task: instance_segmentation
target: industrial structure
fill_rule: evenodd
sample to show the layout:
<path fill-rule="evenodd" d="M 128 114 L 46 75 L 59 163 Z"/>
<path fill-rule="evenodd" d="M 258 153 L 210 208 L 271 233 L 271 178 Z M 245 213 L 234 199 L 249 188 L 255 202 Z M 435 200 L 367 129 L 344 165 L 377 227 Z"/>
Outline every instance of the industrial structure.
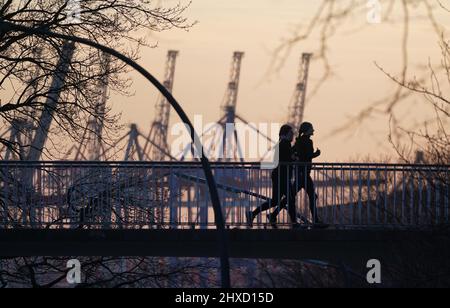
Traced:
<path fill-rule="evenodd" d="M 305 109 L 306 103 L 306 98 L 308 82 L 310 62 L 312 57 L 312 53 L 303 53 L 300 63 L 298 79 L 294 93 L 289 108 L 288 122 L 293 128 L 297 130 L 303 122 L 304 118 Z"/>
<path fill-rule="evenodd" d="M 57 64 L 44 106 L 45 106 L 40 115 L 36 115 L 35 111 L 28 109 L 28 116 L 19 116 L 12 122 L 10 127 L 2 135 L 2 137 L 9 134 L 9 146 L 1 149 L 4 159 L 35 161 L 40 161 L 43 153 L 45 144 L 48 138 L 48 133 L 53 120 L 53 114 L 60 97 L 61 91 L 67 77 L 72 59 L 75 49 L 75 43 L 67 41 L 63 45 L 60 58 Z M 28 85 L 30 98 L 35 98 L 33 93 L 35 78 L 32 78 Z M 37 126 L 35 127 L 32 122 L 31 117 L 39 117 Z M 40 74 L 37 67 L 34 75 Z M 41 51 L 37 50 L 36 53 L 38 56 Z"/>
<path fill-rule="evenodd" d="M 70 160 L 81 161 L 104 161 L 108 159 L 105 157 L 106 147 L 103 141 L 104 120 L 108 98 L 108 92 L 109 76 L 111 61 L 111 56 L 108 54 L 103 54 L 101 79 L 99 82 L 98 88 L 100 89 L 99 100 L 94 109 L 95 115 L 90 116 L 81 141 L 78 145 L 74 145 L 69 151 L 66 158 Z"/>
<path fill-rule="evenodd" d="M 170 113 L 171 107 L 166 98 L 161 95 L 157 101 L 155 110 L 156 112 L 155 118 L 151 124 L 149 135 L 144 135 L 137 124 L 133 123 L 129 125 L 129 130 L 115 142 L 113 146 L 107 147 L 104 153 L 104 157 L 120 157 L 120 160 L 127 161 L 153 161 L 176 160 L 171 154 L 168 142 L 168 136 L 170 117 Z M 180 51 L 173 50 L 169 50 L 167 54 L 166 64 L 163 84 L 169 92 L 172 92 L 174 84 L 176 67 L 176 62 Z"/>
<path fill-rule="evenodd" d="M 150 154 L 150 159 L 153 161 L 162 161 L 171 158 L 170 151 L 168 144 L 168 136 L 171 107 L 167 99 L 161 94 L 156 106 L 156 117 L 151 126 L 151 129 L 145 144 L 143 151 Z M 165 75 L 163 84 L 169 92 L 173 91 L 174 82 L 176 66 L 176 62 L 179 52 L 174 50 L 169 50 L 167 57 Z"/>
<path fill-rule="evenodd" d="M 5 131 L 1 132 L 0 136 L 3 140 L 7 140 L 8 145 L 0 148 L 0 158 L 7 160 L 23 160 L 27 157 L 30 146 L 32 142 L 35 128 L 31 119 L 36 117 L 36 113 L 34 109 L 30 107 L 25 107 L 25 112 L 21 114 L 14 112 L 14 118 L 11 122 L 9 127 Z M 39 66 L 35 65 L 32 70 L 32 72 L 26 88 L 24 97 L 29 101 L 34 99 L 38 86 L 38 81 L 41 70 Z M 39 58 L 41 56 L 42 52 L 41 48 L 37 47 L 33 49 L 32 53 L 35 58 Z"/>
<path fill-rule="evenodd" d="M 272 147 L 275 143 L 272 139 L 260 131 L 259 129 L 237 113 L 237 108 L 239 91 L 241 76 L 242 63 L 245 53 L 236 50 L 233 54 L 230 72 L 230 76 L 221 109 L 223 113 L 222 117 L 216 122 L 217 125 L 211 127 L 209 131 L 204 132 L 201 137 L 203 142 L 205 135 L 212 133 L 213 137 L 203 143 L 211 156 L 217 155 L 209 158 L 218 161 L 238 161 L 243 162 L 245 158 L 242 141 L 239 138 L 236 128 L 236 124 L 238 120 L 247 125 L 259 135 L 268 140 Z M 181 156 L 181 161 L 185 161 L 190 151 L 194 159 L 195 157 L 191 146 L 185 148 Z"/>
<path fill-rule="evenodd" d="M 233 159 L 235 160 L 239 159 L 243 161 L 242 149 L 240 144 L 236 130 L 233 129 L 234 133 L 227 133 L 227 129 L 235 124 L 236 120 L 236 110 L 237 106 L 241 72 L 242 60 L 244 56 L 244 52 L 234 52 L 232 62 L 230 74 L 230 80 L 225 94 L 224 101 L 222 106 L 223 116 L 218 122 L 222 130 L 222 136 L 219 136 L 219 142 L 220 146 L 219 150 L 219 154 L 223 154 L 223 158 L 228 161 Z"/>
<path fill-rule="evenodd" d="M 27 157 L 27 161 L 39 161 L 43 152 L 45 144 L 48 138 L 48 134 L 53 120 L 53 116 L 61 94 L 61 90 L 64 84 L 70 68 L 75 49 L 75 44 L 67 40 L 62 47 L 61 56 L 57 65 L 51 86 L 49 90 L 47 99 L 45 103 L 45 107 L 42 112 L 39 119 L 39 124 L 35 131 L 34 137 Z"/>

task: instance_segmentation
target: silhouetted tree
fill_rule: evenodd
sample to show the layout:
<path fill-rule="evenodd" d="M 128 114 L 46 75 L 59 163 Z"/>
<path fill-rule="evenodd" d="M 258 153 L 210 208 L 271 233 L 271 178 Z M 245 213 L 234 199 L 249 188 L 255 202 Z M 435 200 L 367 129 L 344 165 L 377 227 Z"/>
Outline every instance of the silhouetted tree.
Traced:
<path fill-rule="evenodd" d="M 424 123 L 422 127 L 417 127 L 413 130 L 409 128 L 399 128 L 409 137 L 406 142 L 395 141 L 390 135 L 390 141 L 393 145 L 401 159 L 405 162 L 411 162 L 444 165 L 450 164 L 450 141 L 448 128 L 450 119 L 450 98 L 445 90 L 450 88 L 450 42 L 444 35 L 441 40 L 441 47 L 442 55 L 440 71 L 442 76 L 439 75 L 429 62 L 429 82 L 426 83 L 415 78 L 411 80 L 401 80 L 380 68 L 393 82 L 407 91 L 419 97 L 420 101 L 431 106 L 434 110 L 435 116 Z M 417 157 L 417 153 L 422 153 L 418 156 Z M 444 80 L 445 84 L 440 81 Z"/>
<path fill-rule="evenodd" d="M 84 1 L 48 0 L 28 1 L 0 0 L 0 20 L 33 28 L 44 29 L 59 33 L 86 38 L 118 50 L 134 60 L 138 60 L 139 48 L 149 45 L 151 33 L 177 28 L 186 29 L 192 26 L 183 15 L 189 4 L 166 7 L 161 6 L 161 1 L 119 0 L 88 0 Z M 0 113 L 1 131 L 18 121 L 26 121 L 34 129 L 38 128 L 40 115 L 49 106 L 45 104 L 51 96 L 52 77 L 59 71 L 58 63 L 66 41 L 43 35 L 30 35 L 23 32 L 9 31 L 0 25 L 0 88 L 1 94 Z M 83 131 L 88 129 L 88 120 L 94 118 L 104 122 L 104 134 L 114 133 L 118 115 L 113 115 L 109 109 L 99 114 L 97 107 L 102 91 L 100 84 L 107 83 L 110 90 L 127 96 L 131 80 L 123 76 L 128 70 L 124 64 L 112 58 L 105 64 L 105 57 L 99 50 L 76 44 L 64 84 L 60 88 L 61 95 L 52 114 L 53 123 L 45 153 L 49 158 L 52 145 L 67 137 L 78 143 Z M 82 258 L 84 277 L 82 287 L 114 287 L 143 286 L 147 287 L 180 286 L 198 278 L 203 267 L 208 267 L 207 262 L 191 260 L 178 260 L 172 263 L 156 258 L 93 258 Z M 64 286 L 67 272 L 66 263 L 69 258 L 40 257 L 30 258 L 0 258 L 0 287 L 16 286 L 23 287 L 43 287 Z M 2 135 L 0 143 L 19 153 L 22 147 L 28 148 L 31 144 L 12 144 Z"/>
<path fill-rule="evenodd" d="M 401 67 L 398 79 L 401 83 L 405 83 L 411 73 L 411 59 L 408 46 L 413 37 L 412 33 L 412 24 L 416 21 L 427 21 L 433 30 L 429 35 L 435 35 L 438 40 L 445 30 L 445 26 L 440 24 L 436 15 L 444 10 L 449 11 L 440 0 L 378 0 L 374 1 L 338 0 L 322 0 L 315 3 L 316 9 L 311 18 L 298 24 L 282 41 L 273 53 L 273 58 L 268 71 L 268 75 L 278 73 L 284 66 L 288 57 L 296 47 L 308 41 L 314 40 L 318 37 L 318 50 L 311 50 L 315 55 L 313 59 L 321 64 L 323 72 L 318 81 L 311 90 L 309 97 L 316 95 L 323 85 L 333 77 L 334 69 L 330 62 L 330 55 L 338 44 L 337 36 L 343 33 L 348 34 L 348 26 L 350 22 L 355 32 L 364 30 L 371 26 L 366 17 L 373 10 L 380 15 L 382 23 L 392 25 L 392 28 L 401 28 L 402 34 L 398 41 L 398 45 Z M 383 97 L 370 102 L 358 112 L 343 123 L 337 125 L 330 135 L 346 133 L 362 126 L 370 119 L 381 114 L 391 118 L 394 124 L 393 135 L 400 138 L 401 132 L 397 127 L 397 123 L 401 122 L 401 116 L 394 108 L 409 103 L 413 93 L 404 88 L 401 84 L 397 85 Z M 422 67 L 414 73 L 418 81 L 423 82 L 427 79 L 427 71 Z M 380 7 L 382 11 L 376 12 Z"/>
<path fill-rule="evenodd" d="M 137 60 L 140 47 L 149 46 L 149 35 L 153 32 L 164 31 L 175 27 L 185 29 L 193 25 L 182 15 L 188 6 L 179 4 L 168 8 L 162 7 L 154 1 L 124 0 L 92 0 L 86 1 L 70 0 L 23 1 L 4 0 L 0 2 L 0 20 L 34 28 L 47 29 L 55 32 L 87 38 L 126 53 L 132 59 Z M 0 89 L 1 93 L 0 116 L 3 130 L 18 120 L 27 122 L 34 128 L 39 126 L 39 118 L 46 105 L 46 101 L 51 95 L 50 87 L 65 41 L 41 35 L 29 35 L 22 32 L 10 31 L 0 27 Z M 112 114 L 108 108 L 101 114 L 97 107 L 101 94 L 101 83 L 107 83 L 110 90 L 124 95 L 129 94 L 128 89 L 132 80 L 123 77 L 123 73 L 127 72 L 126 66 L 115 59 L 111 59 L 109 65 L 105 65 L 105 59 L 102 53 L 95 49 L 76 45 L 65 82 L 61 88 L 61 95 L 53 113 L 52 135 L 58 134 L 59 139 L 54 138 L 47 142 L 46 154 L 50 155 L 48 149 L 62 137 L 70 136 L 74 141 L 79 141 L 90 117 L 103 121 L 105 126 L 104 135 L 113 132 L 117 125 L 117 115 Z M 9 147 L 31 146 L 29 144 L 9 144 L 4 135 L 0 142 Z"/>

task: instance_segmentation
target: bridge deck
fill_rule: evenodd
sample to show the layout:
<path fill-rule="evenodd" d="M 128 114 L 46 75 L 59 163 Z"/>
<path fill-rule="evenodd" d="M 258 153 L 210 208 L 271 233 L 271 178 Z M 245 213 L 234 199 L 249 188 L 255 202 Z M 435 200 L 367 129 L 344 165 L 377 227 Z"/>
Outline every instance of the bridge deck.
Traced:
<path fill-rule="evenodd" d="M 146 256 L 171 257 L 218 257 L 217 231 L 213 230 L 0 230 L 0 254 L 4 256 Z M 335 262 L 357 263 L 363 266 L 362 262 L 375 258 L 385 260 L 395 256 L 401 247 L 402 253 L 414 253 L 415 242 L 421 238 L 431 239 L 437 245 L 450 245 L 448 237 L 439 237 L 428 231 L 370 230 L 236 230 L 227 231 L 230 241 L 230 254 L 231 258 L 286 259 L 311 259 Z"/>

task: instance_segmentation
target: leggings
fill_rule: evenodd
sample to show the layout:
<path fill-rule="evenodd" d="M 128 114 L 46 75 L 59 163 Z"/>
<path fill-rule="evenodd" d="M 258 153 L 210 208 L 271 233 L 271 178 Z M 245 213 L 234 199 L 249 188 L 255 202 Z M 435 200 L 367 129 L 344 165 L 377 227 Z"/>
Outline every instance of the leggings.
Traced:
<path fill-rule="evenodd" d="M 296 214 L 295 193 L 294 186 L 290 182 L 285 179 L 279 179 L 277 174 L 272 175 L 272 199 L 264 203 L 252 213 L 254 218 L 262 212 L 269 210 L 276 207 L 280 204 L 280 207 L 286 208 L 289 200 L 289 215 L 292 223 L 296 223 Z M 277 218 L 275 214 L 274 218 Z"/>
<path fill-rule="evenodd" d="M 313 223 L 318 221 L 316 205 L 317 194 L 316 196 L 315 192 L 315 186 L 312 178 L 309 172 L 305 175 L 305 172 L 298 172 L 295 181 L 294 185 L 293 185 L 295 193 L 290 197 L 293 201 L 289 203 L 295 204 L 295 195 L 299 193 L 303 189 L 305 189 L 309 199 L 309 205 L 312 217 L 313 217 Z M 287 204 L 286 198 L 283 198 L 280 203 L 280 207 L 277 208 L 272 215 L 273 217 L 277 217 L 281 211 L 281 210 L 286 208 Z"/>

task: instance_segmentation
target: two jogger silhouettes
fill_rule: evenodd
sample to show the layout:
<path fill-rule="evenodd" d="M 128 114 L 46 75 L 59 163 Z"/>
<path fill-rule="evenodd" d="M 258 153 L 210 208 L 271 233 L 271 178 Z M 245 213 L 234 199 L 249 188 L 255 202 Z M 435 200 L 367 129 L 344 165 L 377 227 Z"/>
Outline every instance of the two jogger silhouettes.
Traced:
<path fill-rule="evenodd" d="M 264 203 L 258 208 L 252 212 L 247 212 L 247 223 L 251 227 L 255 218 L 261 213 L 269 210 L 275 208 L 274 212 L 268 215 L 269 221 L 273 227 L 276 227 L 277 217 L 282 209 L 288 207 L 289 215 L 293 228 L 297 228 L 301 226 L 297 221 L 299 217 L 303 222 L 307 222 L 306 219 L 296 213 L 296 195 L 304 188 L 309 198 L 309 205 L 314 225 L 323 225 L 317 217 L 316 202 L 317 198 L 313 180 L 311 176 L 311 164 L 313 159 L 318 157 L 322 154 L 320 150 L 314 151 L 313 141 L 310 139 L 314 134 L 314 126 L 310 123 L 306 122 L 301 125 L 299 131 L 299 135 L 293 147 L 294 132 L 292 127 L 288 125 L 282 126 L 279 134 L 280 140 L 277 148 L 279 160 L 279 165 L 272 173 L 272 199 Z M 292 162 L 298 162 L 303 164 L 299 166 L 292 166 Z M 294 175 L 294 183 L 291 182 Z"/>

